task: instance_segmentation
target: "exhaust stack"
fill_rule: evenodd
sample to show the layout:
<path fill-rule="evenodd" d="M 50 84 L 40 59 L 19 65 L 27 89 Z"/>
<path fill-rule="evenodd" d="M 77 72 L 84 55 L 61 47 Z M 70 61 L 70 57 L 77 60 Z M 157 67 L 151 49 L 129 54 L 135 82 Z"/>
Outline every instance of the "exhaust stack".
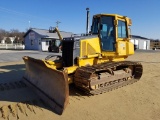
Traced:
<path fill-rule="evenodd" d="M 89 34 L 89 8 L 86 8 L 87 12 L 87 16 L 86 29 L 86 34 Z"/>

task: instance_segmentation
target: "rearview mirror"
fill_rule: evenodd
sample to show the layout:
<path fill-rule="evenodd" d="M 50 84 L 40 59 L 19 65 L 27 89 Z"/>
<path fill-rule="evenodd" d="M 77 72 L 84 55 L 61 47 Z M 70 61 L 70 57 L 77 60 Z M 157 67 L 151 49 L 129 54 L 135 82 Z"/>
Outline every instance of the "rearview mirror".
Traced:
<path fill-rule="evenodd" d="M 129 38 L 133 37 L 131 35 L 131 30 L 132 29 L 128 28 L 128 32 Z"/>

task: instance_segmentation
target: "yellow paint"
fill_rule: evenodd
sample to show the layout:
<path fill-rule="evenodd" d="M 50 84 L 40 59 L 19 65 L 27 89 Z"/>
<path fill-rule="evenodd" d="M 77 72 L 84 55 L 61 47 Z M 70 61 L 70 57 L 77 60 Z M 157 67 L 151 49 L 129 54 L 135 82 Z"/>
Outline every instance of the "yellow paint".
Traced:
<path fill-rule="evenodd" d="M 94 62 L 95 58 L 81 58 L 83 59 L 78 59 L 78 63 L 79 67 L 82 66 L 87 66 L 85 65 L 89 66 L 88 65 L 90 66 L 94 64 Z"/>
<path fill-rule="evenodd" d="M 73 83 L 73 75 L 69 75 L 68 78 L 68 82 L 69 84 Z"/>
<path fill-rule="evenodd" d="M 79 66 L 72 66 L 70 67 L 65 67 L 66 70 L 67 68 L 68 74 L 74 73 L 78 67 Z"/>
<path fill-rule="evenodd" d="M 78 67 L 85 66 L 89 65 L 90 66 L 94 65 L 99 64 L 110 61 L 121 61 L 125 60 L 128 56 L 134 54 L 134 47 L 132 43 L 130 41 L 130 37 L 128 34 L 128 38 L 118 38 L 118 20 L 122 20 L 122 21 L 126 22 L 126 27 L 130 26 L 132 24 L 131 19 L 127 18 L 129 17 L 122 16 L 115 14 L 99 14 L 94 16 L 94 17 L 107 16 L 114 16 L 115 18 L 114 23 L 116 35 L 115 40 L 116 38 L 116 43 L 115 45 L 116 51 L 110 51 L 112 52 L 106 51 L 101 51 L 101 42 L 98 36 L 93 38 L 85 38 L 80 41 L 80 54 L 81 55 L 77 56 L 77 64 L 73 66 L 67 67 L 64 68 L 67 69 L 69 75 L 68 79 L 69 83 L 72 83 L 73 81 L 73 75 Z M 44 61 L 45 64 L 52 69 L 63 68 L 62 63 L 56 63 L 52 61 Z M 128 30 L 127 33 L 129 33 Z"/>
<path fill-rule="evenodd" d="M 96 54 L 97 53 L 101 53 L 100 44 L 99 38 L 97 37 L 95 38 L 93 38 L 81 40 L 80 47 L 80 56 L 78 57 L 82 58 L 86 58 L 87 56 L 91 56 Z"/>
<path fill-rule="evenodd" d="M 126 45 L 127 51 L 126 51 L 128 55 L 130 55 L 134 54 L 134 46 L 131 42 L 127 42 Z"/>
<path fill-rule="evenodd" d="M 49 60 L 42 60 L 46 65 L 48 67 L 52 69 L 55 69 L 62 68 L 62 63 L 58 62 L 56 62 Z"/>

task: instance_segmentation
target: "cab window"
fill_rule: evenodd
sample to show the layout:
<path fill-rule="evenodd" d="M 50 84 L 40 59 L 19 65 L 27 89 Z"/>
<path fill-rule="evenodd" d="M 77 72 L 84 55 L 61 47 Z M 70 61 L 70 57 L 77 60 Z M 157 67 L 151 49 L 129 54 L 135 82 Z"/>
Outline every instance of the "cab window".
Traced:
<path fill-rule="evenodd" d="M 92 34 L 98 34 L 99 28 L 99 18 L 93 18 L 92 29 L 91 27 Z"/>
<path fill-rule="evenodd" d="M 124 21 L 118 20 L 118 38 L 126 38 L 127 36 L 126 27 L 126 23 Z"/>

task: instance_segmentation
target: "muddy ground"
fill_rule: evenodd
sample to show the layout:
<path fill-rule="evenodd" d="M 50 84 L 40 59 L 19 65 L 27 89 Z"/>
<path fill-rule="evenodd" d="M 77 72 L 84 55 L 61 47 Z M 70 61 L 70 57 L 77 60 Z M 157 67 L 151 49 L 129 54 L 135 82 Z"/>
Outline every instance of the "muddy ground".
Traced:
<path fill-rule="evenodd" d="M 74 119 L 79 120 L 160 120 L 160 52 L 138 52 L 134 54 L 136 55 L 131 56 L 126 60 L 138 61 L 142 63 L 143 67 L 143 75 L 141 80 L 131 85 L 126 86 L 106 93 L 94 96 L 86 96 L 74 94 L 70 94 L 70 101 L 66 109 L 62 115 L 58 115 L 50 110 L 43 102 L 39 97 L 34 94 L 29 88 L 19 81 L 20 81 L 24 73 L 25 67 L 23 61 L 15 62 L 10 62 L 0 63 L 0 106 L 1 110 L 0 115 L 0 120 L 5 118 L 7 119 L 14 120 L 18 119 L 23 120 L 66 120 L 70 120 Z"/>

